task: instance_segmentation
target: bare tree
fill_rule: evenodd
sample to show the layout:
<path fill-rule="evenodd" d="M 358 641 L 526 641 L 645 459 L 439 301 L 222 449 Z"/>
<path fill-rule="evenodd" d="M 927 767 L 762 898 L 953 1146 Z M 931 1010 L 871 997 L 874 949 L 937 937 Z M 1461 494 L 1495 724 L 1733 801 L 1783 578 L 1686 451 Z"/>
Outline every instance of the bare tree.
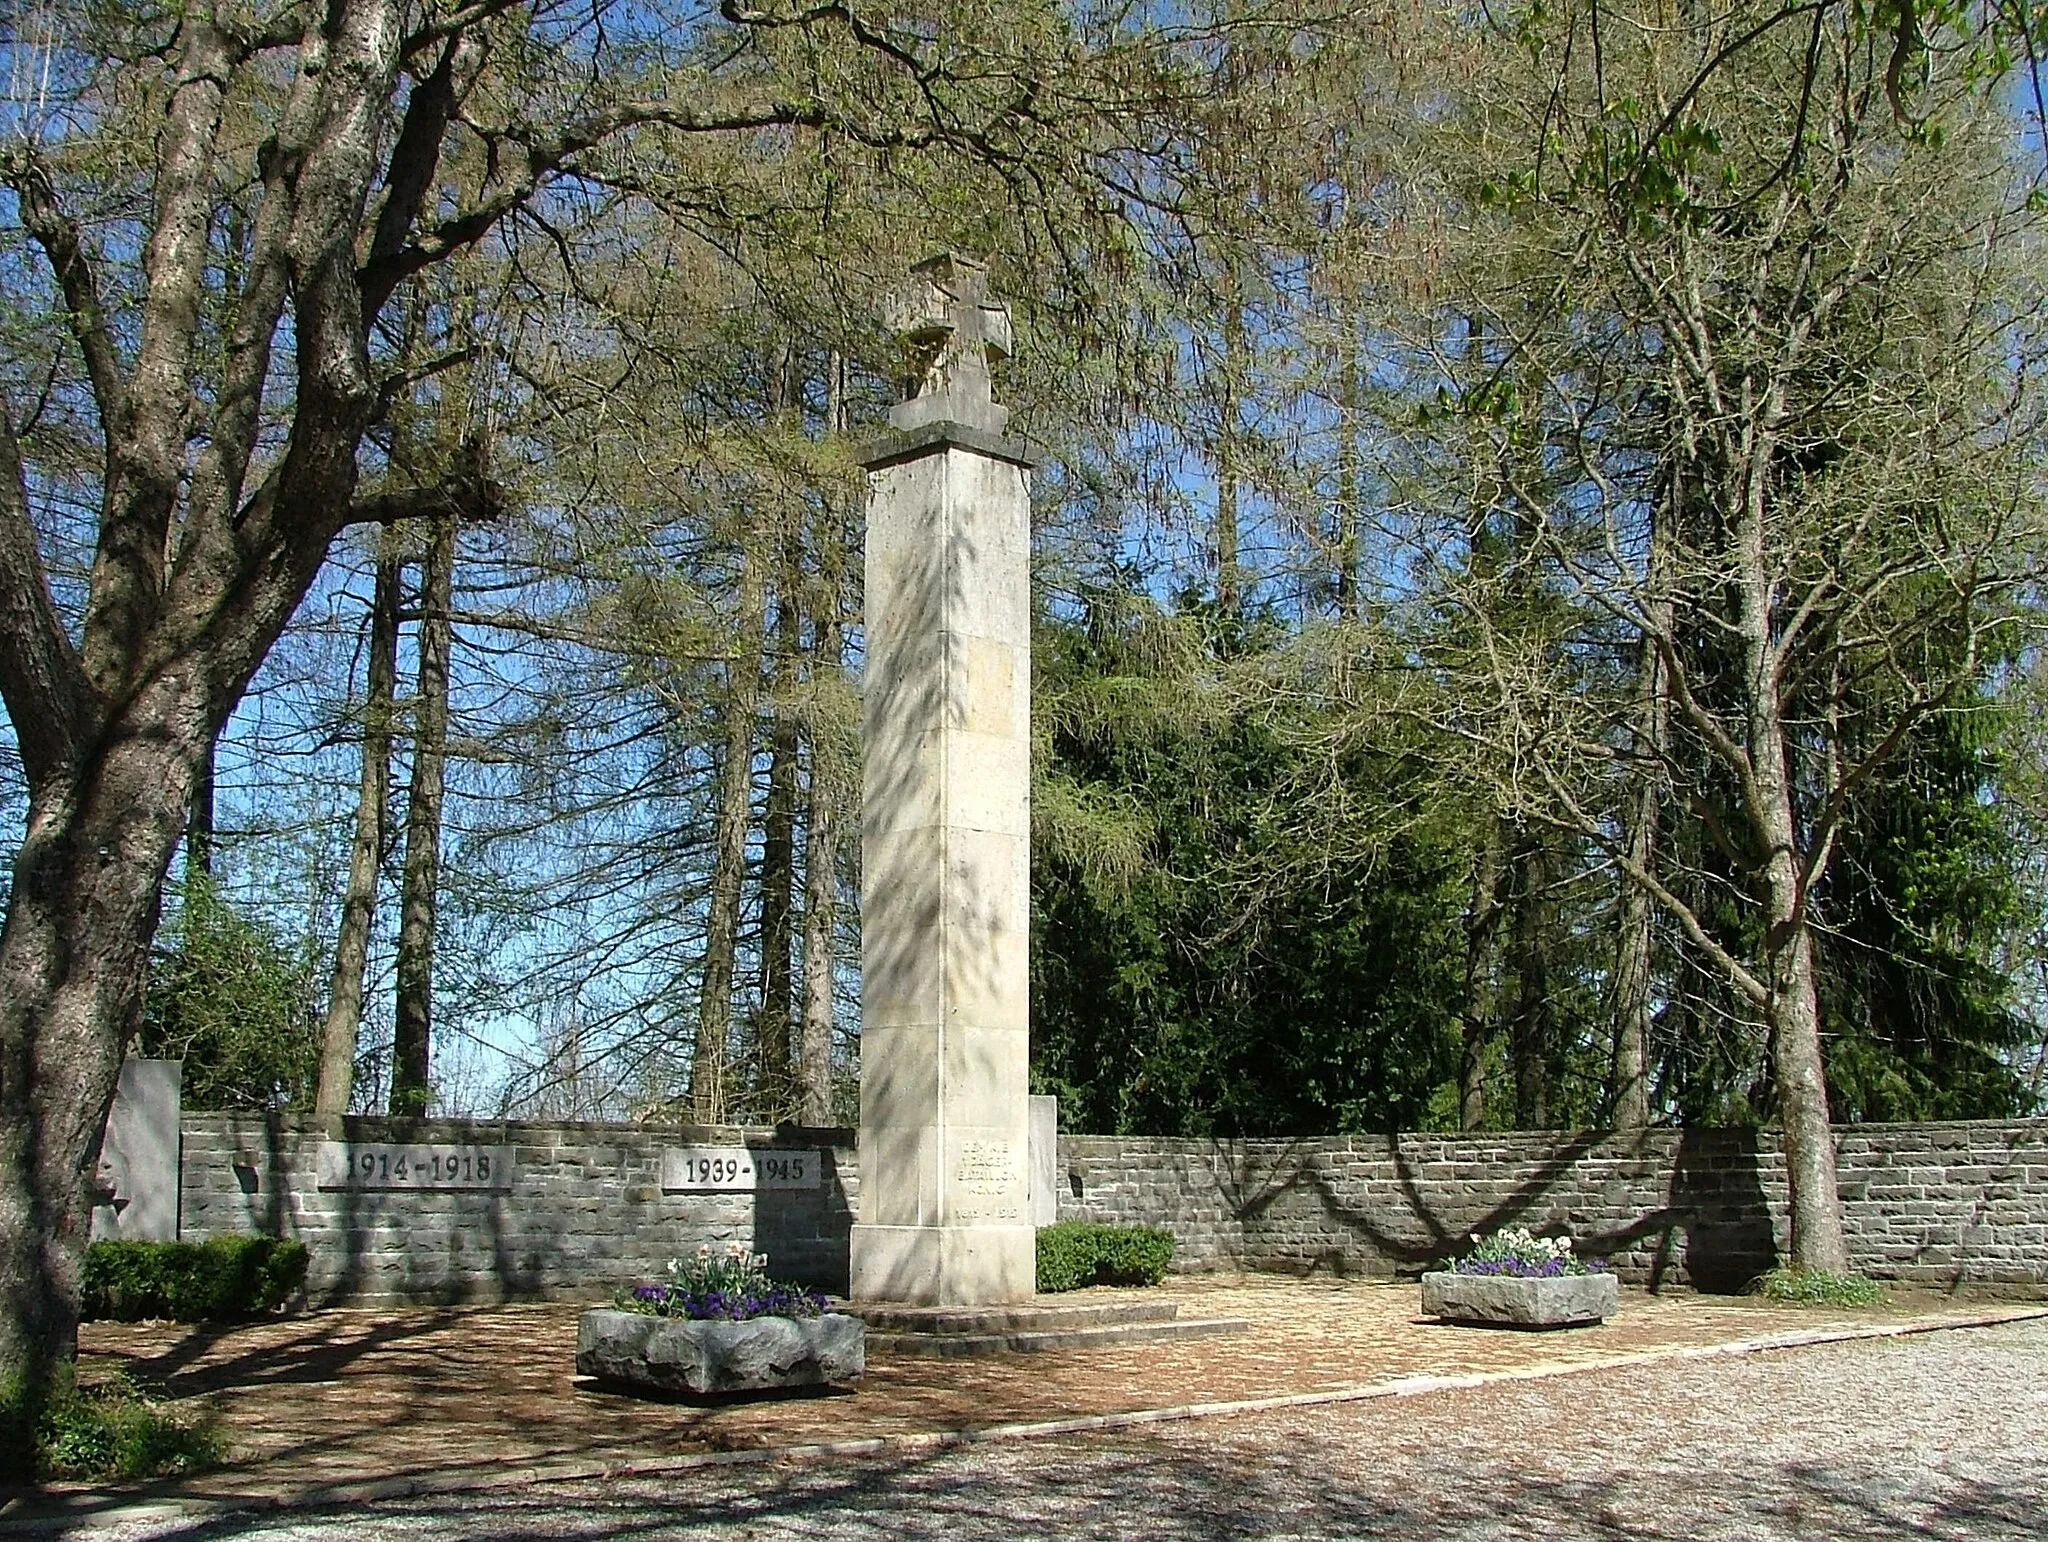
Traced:
<path fill-rule="evenodd" d="M 392 1115 L 424 1115 L 432 1101 L 431 1056 L 433 1009 L 433 980 L 449 704 L 450 658 L 453 636 L 451 613 L 457 530 L 454 520 L 444 517 L 433 520 L 421 577 L 417 681 L 412 706 L 411 776 L 408 790 L 396 974 L 395 1028 L 388 1099 Z"/>
<path fill-rule="evenodd" d="M 857 783 L 852 764 L 856 756 L 844 670 L 844 618 L 848 605 L 848 544 L 844 499 L 828 488 L 815 514 L 818 554 L 806 732 L 809 771 L 806 793 L 800 1047 L 800 1121 L 815 1128 L 833 1121 L 833 1045 L 836 1020 L 837 952 L 842 814 Z M 828 441 L 837 441 L 847 430 L 846 361 L 836 350 L 827 358 L 825 431 Z"/>
<path fill-rule="evenodd" d="M 1968 708 L 2021 588 L 2040 572 L 2042 518 L 2033 491 L 2040 298 L 2023 257 L 2036 219 L 2001 154 L 2010 121 L 1938 47 L 1926 56 L 1939 137 L 1899 117 L 1882 50 L 1849 12 L 1758 10 L 1732 40 L 1719 23 L 1670 27 L 1606 7 L 1557 13 L 1551 73 L 1493 77 L 1481 90 L 1479 157 L 1502 174 L 1460 241 L 1493 342 L 1469 357 L 1426 342 L 1461 409 L 1432 418 L 1427 436 L 1506 485 L 1485 496 L 1536 524 L 1523 566 L 1568 608 L 1534 636 L 1499 624 L 1495 575 L 1441 566 L 1467 636 L 1444 659 L 1483 703 L 1455 726 L 1485 740 L 1523 814 L 1583 837 L 1659 908 L 1764 1023 L 1790 1181 L 1793 1263 L 1837 1272 L 1848 1267 L 1829 1120 L 1814 942 L 1816 890 L 1855 792 L 1931 714 Z M 1736 898 L 1756 921 L 1753 943 L 1727 933 L 1651 850 L 1642 776 L 1673 789 L 1725 859 Z M 1599 662 L 1633 653 L 1648 659 L 1660 707 L 1649 712 L 1625 674 Z M 1507 442 L 1542 443 L 1536 459 L 1502 454 Z M 1599 24 L 1602 49 L 1577 50 Z"/>
<path fill-rule="evenodd" d="M 746 876 L 764 620 L 765 585 L 759 556 L 742 551 L 734 638 L 720 708 L 722 731 L 712 873 L 697 1013 L 687 1096 L 693 1119 L 700 1124 L 720 1123 L 730 1115 L 730 1041 L 742 889 Z"/>
<path fill-rule="evenodd" d="M 388 811 L 393 708 L 399 623 L 401 565 L 395 545 L 387 532 L 379 542 L 369 619 L 360 775 L 352 843 L 322 1032 L 322 1049 L 314 1112 L 325 1118 L 347 1113 L 352 1097 L 366 969 L 383 855 Z"/>

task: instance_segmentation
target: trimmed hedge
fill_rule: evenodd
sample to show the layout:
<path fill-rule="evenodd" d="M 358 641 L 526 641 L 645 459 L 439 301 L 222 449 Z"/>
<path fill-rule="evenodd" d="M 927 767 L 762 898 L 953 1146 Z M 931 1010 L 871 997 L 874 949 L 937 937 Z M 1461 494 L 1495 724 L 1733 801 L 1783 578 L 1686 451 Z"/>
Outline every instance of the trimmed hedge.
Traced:
<path fill-rule="evenodd" d="M 198 1243 L 95 1242 L 86 1249 L 80 1316 L 86 1320 L 132 1321 L 159 1319 L 187 1322 L 241 1319 L 275 1312 L 302 1290 L 308 1267 L 308 1249 L 298 1240 L 222 1234 Z"/>
<path fill-rule="evenodd" d="M 1162 1229 L 1138 1225 L 1119 1225 L 1071 1220 L 1037 1230 L 1036 1287 L 1041 1294 L 1067 1291 L 1091 1285 L 1148 1286 L 1160 1283 L 1171 1264 L 1176 1244 L 1172 1234 Z"/>

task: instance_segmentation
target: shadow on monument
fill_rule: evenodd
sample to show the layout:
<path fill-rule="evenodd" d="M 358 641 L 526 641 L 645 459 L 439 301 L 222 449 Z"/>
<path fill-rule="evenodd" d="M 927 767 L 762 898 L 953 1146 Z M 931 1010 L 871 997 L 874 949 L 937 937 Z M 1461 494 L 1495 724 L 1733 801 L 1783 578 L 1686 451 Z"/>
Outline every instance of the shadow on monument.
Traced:
<path fill-rule="evenodd" d="M 810 1128 L 784 1124 L 770 1137 L 753 1136 L 744 1142 L 755 1153 L 782 1151 L 817 1152 L 822 1167 L 816 1188 L 756 1188 L 752 1195 L 752 1233 L 754 1250 L 768 1255 L 770 1275 L 843 1298 L 848 1292 L 850 1277 L 850 1233 L 854 1218 L 855 1195 L 848 1180 L 855 1176 L 842 1169 L 839 1156 L 855 1147 L 855 1131 L 842 1128 Z"/>
<path fill-rule="evenodd" d="M 396 1297 L 410 1304 L 449 1306 L 465 1303 L 543 1298 L 549 1260 L 528 1240 L 515 1236 L 507 1224 L 507 1193 L 498 1190 L 452 1191 L 435 1199 L 451 1207 L 439 1246 L 430 1245 L 408 1210 L 418 1197 L 405 1191 L 372 1190 L 351 1185 L 341 1189 L 335 1222 L 341 1249 L 341 1266 L 331 1274 L 319 1269 L 319 1284 L 309 1287 L 309 1298 L 317 1305 L 330 1306 Z M 307 1161 L 307 1138 L 337 1141 L 352 1158 L 357 1144 L 510 1144 L 508 1128 L 462 1122 L 401 1120 L 365 1115 L 345 1116 L 329 1126 L 308 1125 L 301 1130 L 299 1157 Z M 393 1278 L 374 1278 L 372 1252 L 386 1228 L 406 1227 L 400 1272 Z M 481 1279 L 472 1262 L 478 1251 L 488 1252 L 489 1264 Z M 481 1232 L 483 1249 L 464 1245 Z"/>

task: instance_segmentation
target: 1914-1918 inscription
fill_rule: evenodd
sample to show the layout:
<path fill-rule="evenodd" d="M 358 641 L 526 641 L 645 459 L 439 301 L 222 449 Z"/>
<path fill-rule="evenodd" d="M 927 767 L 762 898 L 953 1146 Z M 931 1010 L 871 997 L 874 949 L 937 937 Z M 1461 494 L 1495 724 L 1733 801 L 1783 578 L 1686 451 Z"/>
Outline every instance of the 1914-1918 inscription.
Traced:
<path fill-rule="evenodd" d="M 768 1189 L 811 1189 L 822 1185 L 823 1155 L 822 1151 L 739 1147 L 679 1147 L 662 1149 L 660 1186 L 666 1192 L 744 1192 Z"/>
<path fill-rule="evenodd" d="M 511 1190 L 515 1161 L 512 1146 L 493 1146 L 323 1142 L 319 1149 L 317 1182 L 320 1189 L 505 1192 Z"/>

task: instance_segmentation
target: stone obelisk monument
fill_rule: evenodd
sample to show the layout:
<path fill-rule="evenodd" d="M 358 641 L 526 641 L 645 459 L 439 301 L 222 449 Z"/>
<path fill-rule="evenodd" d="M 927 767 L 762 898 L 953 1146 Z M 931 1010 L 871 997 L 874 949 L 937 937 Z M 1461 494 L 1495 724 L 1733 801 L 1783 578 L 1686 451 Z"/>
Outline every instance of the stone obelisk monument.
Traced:
<path fill-rule="evenodd" d="M 1029 474 L 1032 460 L 1022 445 L 1001 435 L 1008 411 L 993 400 L 989 364 L 1011 348 L 1008 312 L 989 298 L 982 266 L 948 254 L 919 263 L 892 319 L 907 355 L 905 399 L 891 413 L 892 432 L 868 451 L 862 909 L 862 1057 L 859 1218 L 851 1233 L 851 1294 L 861 1300 L 980 1306 L 1028 1300 L 1035 1290 L 1035 1239 L 1028 1183 L 1029 631 Z"/>

